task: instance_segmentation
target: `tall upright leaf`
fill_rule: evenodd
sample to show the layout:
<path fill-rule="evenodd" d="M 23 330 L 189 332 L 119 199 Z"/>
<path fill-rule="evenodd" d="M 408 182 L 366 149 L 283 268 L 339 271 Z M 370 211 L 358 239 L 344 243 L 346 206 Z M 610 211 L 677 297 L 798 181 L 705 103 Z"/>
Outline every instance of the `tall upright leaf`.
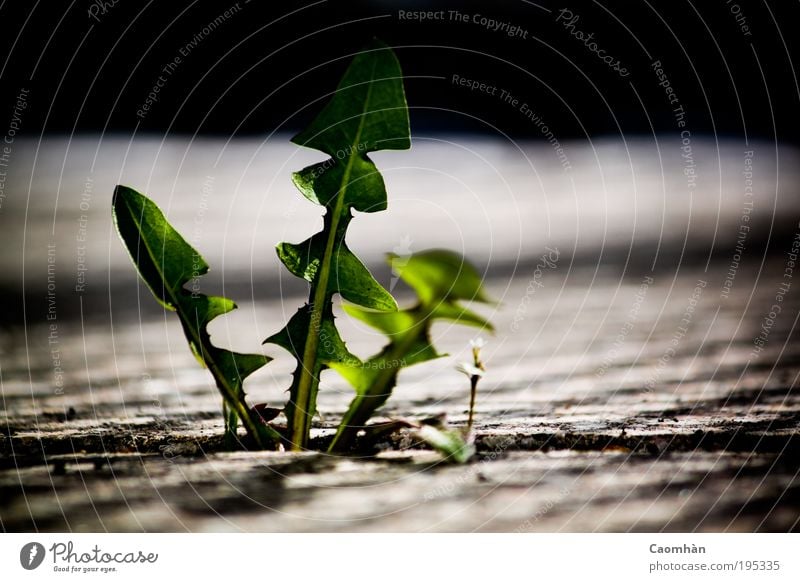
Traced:
<path fill-rule="evenodd" d="M 345 451 L 351 446 L 355 437 L 376 410 L 386 402 L 396 384 L 399 372 L 405 367 L 442 357 L 431 343 L 430 328 L 436 320 L 445 320 L 492 330 L 491 324 L 474 312 L 460 305 L 461 300 L 488 302 L 483 290 L 481 278 L 477 271 L 458 254 L 443 250 L 429 250 L 406 257 L 389 256 L 389 262 L 394 270 L 417 294 L 419 301 L 413 308 L 392 312 L 380 312 L 351 305 L 343 307 L 347 313 L 385 334 L 390 340 L 383 350 L 358 366 L 333 362 L 329 364 L 354 386 L 356 394 L 343 418 L 330 447 L 330 451 Z"/>
<path fill-rule="evenodd" d="M 241 421 L 249 434 L 262 449 L 280 440 L 280 435 L 273 429 L 260 422 L 247 405 L 242 384 L 245 378 L 271 360 L 263 355 L 242 354 L 219 348 L 213 345 L 206 327 L 211 320 L 236 308 L 236 304 L 227 298 L 191 292 L 184 287 L 194 278 L 206 274 L 210 267 L 199 254 L 169 223 L 159 208 L 148 198 L 128 187 L 116 186 L 112 204 L 114 220 L 121 238 L 142 278 L 162 306 L 177 313 L 190 347 L 200 362 L 209 369 L 223 398 L 227 433 L 235 432 L 237 416 Z"/>
<path fill-rule="evenodd" d="M 374 212 L 387 208 L 387 198 L 383 178 L 367 154 L 382 149 L 406 149 L 410 147 L 409 122 L 399 63 L 391 50 L 380 42 L 374 41 L 353 59 L 331 99 L 307 129 L 293 138 L 293 143 L 322 151 L 331 157 L 293 174 L 293 182 L 305 197 L 325 208 L 323 230 L 299 244 L 281 243 L 277 248 L 278 256 L 293 274 L 310 282 L 309 301 L 291 319 L 285 328 L 265 341 L 281 346 L 294 355 L 298 362 L 285 411 L 293 449 L 300 450 L 307 446 L 311 421 L 316 409 L 316 400 L 321 372 L 330 365 L 359 366 L 361 361 L 348 351 L 335 326 L 331 299 L 336 292 L 352 303 L 371 309 L 391 312 L 397 309 L 394 299 L 372 276 L 364 265 L 349 249 L 345 240 L 347 228 L 353 216 L 351 211 Z"/>

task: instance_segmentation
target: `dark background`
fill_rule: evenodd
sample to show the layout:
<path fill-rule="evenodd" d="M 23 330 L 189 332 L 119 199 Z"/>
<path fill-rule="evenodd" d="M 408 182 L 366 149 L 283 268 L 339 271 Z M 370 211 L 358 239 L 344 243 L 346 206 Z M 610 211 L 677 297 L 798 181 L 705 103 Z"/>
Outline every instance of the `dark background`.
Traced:
<path fill-rule="evenodd" d="M 665 96 L 649 64 L 660 59 L 685 110 L 692 132 L 797 141 L 798 84 L 790 61 L 797 58 L 798 3 L 712 0 L 701 2 L 672 1 L 534 2 L 523 1 L 469 2 L 358 1 L 342 2 L 239 2 L 240 10 L 199 43 L 168 80 L 144 121 L 136 116 L 161 71 L 195 35 L 235 2 L 119 1 L 114 5 L 81 0 L 74 2 L 4 2 L 0 5 L 3 115 L 9 117 L 19 87 L 31 87 L 30 108 L 25 120 L 25 133 L 130 132 L 229 134 L 265 134 L 276 129 L 297 130 L 307 123 L 322 99 L 335 85 L 351 55 L 375 35 L 396 48 L 404 70 L 414 131 L 504 132 L 519 138 L 538 133 L 513 107 L 499 106 L 497 98 L 452 85 L 453 73 L 499 85 L 533 106 L 560 138 L 589 135 L 673 132 L 677 129 Z M 397 11 L 423 9 L 477 13 L 527 29 L 529 38 L 512 38 L 473 23 L 401 21 Z M 594 33 L 599 46 L 623 62 L 632 74 L 623 80 L 554 20 L 563 6 L 581 17 L 575 28 Z M 753 35 L 745 36 L 731 11 L 738 9 Z"/>

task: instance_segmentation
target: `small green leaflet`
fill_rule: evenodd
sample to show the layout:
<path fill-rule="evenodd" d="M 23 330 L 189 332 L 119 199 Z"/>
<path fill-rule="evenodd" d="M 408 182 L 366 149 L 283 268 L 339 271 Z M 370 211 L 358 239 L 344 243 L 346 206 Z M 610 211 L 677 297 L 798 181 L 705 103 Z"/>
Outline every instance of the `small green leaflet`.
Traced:
<path fill-rule="evenodd" d="M 145 196 L 126 186 L 116 186 L 112 203 L 113 217 L 121 238 L 142 278 L 162 306 L 177 313 L 190 346 L 199 361 L 210 370 L 223 397 L 226 424 L 229 430 L 235 431 L 237 417 L 241 420 L 248 433 L 260 448 L 267 448 L 282 439 L 278 432 L 258 420 L 247 405 L 242 384 L 244 379 L 271 360 L 263 355 L 242 354 L 215 347 L 212 343 L 206 327 L 211 320 L 236 308 L 235 303 L 227 298 L 193 293 L 183 287 L 195 277 L 208 273 L 209 266 L 205 261 L 168 222 L 159 208 Z"/>
<path fill-rule="evenodd" d="M 422 425 L 412 433 L 417 437 L 422 440 L 444 456 L 446 460 L 456 463 L 466 463 L 475 453 L 475 446 L 471 443 L 465 441 L 461 433 L 455 430 L 437 427 L 430 425 Z"/>
<path fill-rule="evenodd" d="M 278 256 L 290 272 L 310 283 L 308 304 L 298 310 L 283 330 L 265 340 L 288 350 L 298 361 L 285 411 L 293 450 L 301 450 L 307 447 L 312 417 L 316 410 L 316 400 L 321 371 L 332 365 L 360 366 L 360 360 L 349 352 L 336 329 L 332 309 L 332 296 L 337 293 L 352 303 L 371 309 L 392 312 L 398 309 L 394 299 L 374 278 L 347 246 L 345 240 L 347 228 L 352 218 L 352 211 L 376 212 L 387 208 L 387 197 L 383 179 L 367 154 L 377 150 L 410 148 L 410 136 L 408 115 L 399 63 L 391 50 L 379 41 L 374 41 L 353 59 L 332 98 L 306 130 L 291 139 L 295 144 L 319 150 L 329 155 L 330 159 L 305 168 L 293 174 L 293 181 L 305 198 L 326 208 L 323 230 L 300 244 L 282 243 L 277 246 Z"/>
<path fill-rule="evenodd" d="M 384 333 L 390 340 L 383 350 L 359 366 L 331 361 L 329 366 L 341 374 L 356 389 L 356 394 L 347 411 L 330 446 L 329 451 L 346 451 L 351 447 L 356 436 L 375 411 L 386 402 L 396 384 L 398 374 L 402 368 L 441 357 L 431 343 L 430 328 L 435 320 L 446 320 L 491 330 L 492 325 L 479 315 L 460 305 L 459 300 L 489 302 L 483 291 L 481 278 L 477 271 L 458 254 L 444 250 L 430 250 L 406 257 L 388 256 L 393 270 L 418 294 L 419 304 L 409 309 L 393 312 L 380 312 L 351 305 L 343 307 L 347 313 Z"/>

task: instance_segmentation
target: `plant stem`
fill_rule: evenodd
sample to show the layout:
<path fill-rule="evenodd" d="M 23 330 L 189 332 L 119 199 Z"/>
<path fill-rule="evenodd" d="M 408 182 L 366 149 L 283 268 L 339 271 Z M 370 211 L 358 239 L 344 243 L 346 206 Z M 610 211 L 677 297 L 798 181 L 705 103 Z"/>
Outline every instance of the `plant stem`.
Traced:
<path fill-rule="evenodd" d="M 377 406 L 369 410 L 360 409 L 358 405 L 366 399 L 377 399 L 384 395 L 388 396 L 391 391 L 389 385 L 396 377 L 400 370 L 400 366 L 381 369 L 366 392 L 358 395 L 345 414 L 329 447 L 328 452 L 344 451 L 352 442 L 353 437 L 362 424 L 366 423 Z M 412 333 L 407 334 L 403 341 L 395 345 L 390 352 L 386 355 L 386 359 L 391 362 L 398 362 L 403 356 L 425 331 L 425 324 L 419 323 Z M 421 313 L 420 322 L 429 316 L 429 312 L 420 304 L 415 309 Z"/>
<path fill-rule="evenodd" d="M 238 426 L 238 416 L 235 410 L 229 407 L 225 401 L 223 400 L 222 412 L 225 424 L 224 437 L 226 447 L 230 449 L 235 449 L 238 438 L 237 432 Z"/>
<path fill-rule="evenodd" d="M 216 362 L 207 351 L 196 328 L 187 322 L 184 318 L 183 313 L 178 311 L 186 335 L 190 342 L 199 347 L 202 359 L 212 374 L 223 397 L 224 406 L 228 408 L 229 414 L 235 414 L 242 422 L 249 435 L 253 438 L 260 449 L 266 449 L 271 442 L 279 442 L 281 438 L 280 434 L 270 427 L 257 423 L 252 417 L 244 399 L 244 395 L 242 391 L 233 387 L 222 372 Z M 227 434 L 229 421 L 228 416 L 224 414 Z"/>
<path fill-rule="evenodd" d="M 308 334 L 304 348 L 303 356 L 295 401 L 290 430 L 293 451 L 301 451 L 307 448 L 311 425 L 320 378 L 321 366 L 318 361 L 318 349 L 324 309 L 330 299 L 328 295 L 328 284 L 330 272 L 330 265 L 337 232 L 340 215 L 343 207 L 344 191 L 340 190 L 331 219 L 331 223 L 322 262 L 319 271 L 319 277 L 310 295 L 312 313 L 311 311 Z M 345 191 L 352 164 L 352 156 L 348 162 L 343 181 Z"/>
<path fill-rule="evenodd" d="M 293 451 L 301 451 L 307 448 L 311 425 L 320 378 L 321 366 L 318 362 L 318 349 L 324 308 L 330 300 L 328 285 L 332 255 L 336 240 L 339 223 L 344 206 L 344 201 L 350 178 L 364 123 L 364 116 L 362 114 L 359 125 L 336 198 L 336 203 L 331 215 L 331 220 L 323 258 L 319 268 L 319 277 L 311 294 L 311 314 L 308 334 L 304 348 L 303 358 L 300 364 L 301 368 L 291 425 L 289 428 L 292 442 L 291 447 Z M 370 84 L 365 102 L 369 103 L 371 88 Z"/>
<path fill-rule="evenodd" d="M 238 387 L 232 386 L 207 348 L 196 311 L 192 320 L 189 315 L 190 311 L 184 309 L 180 292 L 167 286 L 165 290 L 169 295 L 169 304 L 177 313 L 186 338 L 196 355 L 207 367 L 214 377 L 217 386 L 223 398 L 223 414 L 226 436 L 229 431 L 231 423 L 229 419 L 232 414 L 240 418 L 248 433 L 256 442 L 259 448 L 264 449 L 272 442 L 280 442 L 281 435 L 269 426 L 255 423 L 245 402 L 240 380 Z M 140 238 L 154 265 L 159 266 L 158 257 L 145 239 Z M 132 218 L 137 230 L 141 233 L 143 229 L 143 223 L 134 214 Z M 162 281 L 166 281 L 163 272 L 159 272 Z"/>
<path fill-rule="evenodd" d="M 473 422 L 475 403 L 478 383 L 480 379 L 480 376 L 474 375 L 470 377 L 471 389 L 468 420 L 467 427 L 467 436 L 472 432 Z"/>

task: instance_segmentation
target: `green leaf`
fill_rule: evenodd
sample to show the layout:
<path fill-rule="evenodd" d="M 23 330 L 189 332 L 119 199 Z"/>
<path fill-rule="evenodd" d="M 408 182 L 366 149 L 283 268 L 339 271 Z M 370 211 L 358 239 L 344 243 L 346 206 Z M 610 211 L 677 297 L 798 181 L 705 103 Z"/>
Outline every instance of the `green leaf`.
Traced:
<path fill-rule="evenodd" d="M 476 453 L 475 448 L 473 444 L 467 442 L 464 438 L 461 433 L 456 430 L 441 428 L 426 424 L 421 426 L 413 432 L 415 435 L 443 455 L 445 459 L 457 463 L 465 463 Z"/>
<path fill-rule="evenodd" d="M 322 320 L 318 352 L 320 360 L 327 364 L 335 362 L 347 365 L 357 366 L 361 364 L 360 360 L 348 351 L 344 342 L 341 338 L 335 325 L 332 315 L 326 313 L 326 317 Z M 299 360 L 302 356 L 302 350 L 305 343 L 307 332 L 310 326 L 311 310 L 308 306 L 303 306 L 294 314 L 285 328 L 264 341 L 281 346 Z"/>
<path fill-rule="evenodd" d="M 148 198 L 132 189 L 121 185 L 115 188 L 112 204 L 113 217 L 121 238 L 141 276 L 156 298 L 164 307 L 177 313 L 189 345 L 200 362 L 210 370 L 222 395 L 226 413 L 226 426 L 235 431 L 230 415 L 235 414 L 259 446 L 263 448 L 280 440 L 280 435 L 273 429 L 255 420 L 247 404 L 242 386 L 244 379 L 270 361 L 266 356 L 236 353 L 214 346 L 206 327 L 211 320 L 236 308 L 235 303 L 227 298 L 210 296 L 187 290 L 185 285 L 208 272 L 208 264 L 169 223 L 159 208 Z"/>
<path fill-rule="evenodd" d="M 390 263 L 400 277 L 414 289 L 422 302 L 433 303 L 438 301 L 469 300 L 489 302 L 482 289 L 482 278 L 475 268 L 464 260 L 461 256 L 450 251 L 434 249 L 402 257 L 390 254 Z"/>
<path fill-rule="evenodd" d="M 393 298 L 372 276 L 346 245 L 345 236 L 353 211 L 374 212 L 387 208 L 385 183 L 367 153 L 383 149 L 406 149 L 411 146 L 408 116 L 399 63 L 391 50 L 375 40 L 353 59 L 331 99 L 307 129 L 293 138 L 294 143 L 326 152 L 330 158 L 293 174 L 294 183 L 305 197 L 326 209 L 323 230 L 298 244 L 282 243 L 277 247 L 278 256 L 290 272 L 309 282 L 309 302 L 292 319 L 285 329 L 264 341 L 283 346 L 298 359 L 288 402 L 285 409 L 293 450 L 303 450 L 307 445 L 312 417 L 316 410 L 316 399 L 321 371 L 330 366 L 361 366 L 361 361 L 349 352 L 336 331 L 332 310 L 332 296 L 337 293 L 355 304 L 375 310 L 395 311 L 397 306 Z"/>
<path fill-rule="evenodd" d="M 366 213 L 381 211 L 387 209 L 387 197 L 384 180 L 374 164 L 365 154 L 356 152 L 353 156 L 346 156 L 340 160 L 332 158 L 324 162 L 309 166 L 298 172 L 293 173 L 292 180 L 295 185 L 305 197 L 317 204 L 324 206 L 334 206 L 342 184 L 347 176 L 348 186 L 344 196 L 344 205 Z M 342 150 L 343 154 L 349 150 Z"/>
<path fill-rule="evenodd" d="M 292 139 L 293 143 L 325 152 L 334 159 L 339 159 L 341 152 L 353 151 L 363 153 L 388 149 L 402 150 L 410 148 L 410 135 L 408 115 L 402 81 L 402 73 L 398 62 L 392 51 L 380 41 L 374 40 L 356 56 L 342 78 L 332 98 L 308 128 Z"/>
<path fill-rule="evenodd" d="M 381 352 L 368 359 L 360 366 L 336 362 L 329 364 L 355 388 L 356 394 L 344 416 L 329 449 L 331 451 L 344 451 L 351 447 L 356 436 L 376 410 L 386 402 L 396 384 L 399 372 L 405 367 L 442 357 L 431 344 L 430 329 L 435 320 L 446 320 L 491 330 L 493 326 L 482 317 L 459 304 L 458 300 L 488 301 L 483 291 L 481 279 L 475 269 L 458 254 L 444 250 L 431 250 L 405 257 L 389 255 L 389 261 L 396 273 L 417 292 L 419 303 L 410 309 L 394 312 L 377 312 L 350 305 L 344 307 L 347 313 L 385 334 L 390 340 Z"/>
<path fill-rule="evenodd" d="M 331 295 L 337 292 L 350 302 L 367 307 L 380 310 L 397 310 L 397 305 L 393 297 L 376 281 L 363 263 L 350 251 L 342 237 L 330 259 L 330 269 L 333 275 L 328 279 L 328 293 Z M 317 277 L 321 263 L 320 257 L 324 256 L 327 232 L 324 230 L 300 244 L 280 243 L 277 247 L 278 256 L 291 273 L 313 284 Z M 349 216 L 339 224 L 343 235 L 350 218 Z"/>

